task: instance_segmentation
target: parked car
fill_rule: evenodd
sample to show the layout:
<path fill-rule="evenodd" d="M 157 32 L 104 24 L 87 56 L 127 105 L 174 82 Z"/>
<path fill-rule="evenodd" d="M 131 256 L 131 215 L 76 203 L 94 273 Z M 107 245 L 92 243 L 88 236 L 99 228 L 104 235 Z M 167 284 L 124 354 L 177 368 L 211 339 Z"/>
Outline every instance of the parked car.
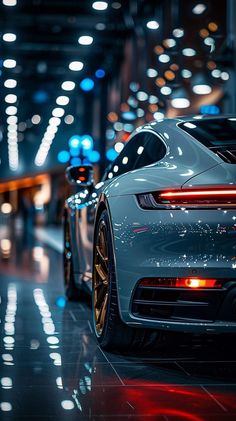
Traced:
<path fill-rule="evenodd" d="M 94 185 L 92 167 L 88 165 L 68 168 L 66 172 L 69 182 L 78 187 L 78 192 L 66 200 L 64 213 L 65 249 L 64 253 L 65 285 L 67 297 L 73 299 L 80 297 L 85 290 L 92 294 L 92 306 L 94 331 L 100 345 L 105 348 L 124 347 L 140 347 L 159 342 L 162 331 L 197 332 L 236 332 L 236 165 L 236 117 L 207 117 L 197 116 L 193 118 L 165 119 L 139 127 L 131 136 L 123 150 L 107 169 L 101 181 Z"/>

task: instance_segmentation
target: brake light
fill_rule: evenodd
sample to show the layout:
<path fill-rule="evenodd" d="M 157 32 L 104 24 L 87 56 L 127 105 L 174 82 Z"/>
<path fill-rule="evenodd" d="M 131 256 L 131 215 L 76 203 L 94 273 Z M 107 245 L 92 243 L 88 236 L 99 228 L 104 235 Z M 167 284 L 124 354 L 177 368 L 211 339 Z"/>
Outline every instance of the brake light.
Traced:
<path fill-rule="evenodd" d="M 176 288 L 188 288 L 192 289 L 217 288 L 222 288 L 223 284 L 223 280 L 213 279 L 209 279 L 194 277 L 190 277 L 186 278 L 145 278 L 140 281 L 140 286 L 147 287 L 153 287 Z"/>
<path fill-rule="evenodd" d="M 176 207 L 186 206 L 193 207 L 210 207 L 214 206 L 216 207 L 229 206 L 236 205 L 236 188 L 229 188 L 224 186 L 220 186 L 216 188 L 195 188 L 175 189 L 144 194 L 138 196 L 138 200 L 141 207 L 145 209 L 152 209 L 160 207 Z"/>
<path fill-rule="evenodd" d="M 158 194 L 161 199 L 175 200 L 176 199 L 187 199 L 191 198 L 192 199 L 209 197 L 218 198 L 226 198 L 224 197 L 230 198 L 228 197 L 235 198 L 236 196 L 236 190 L 195 190 L 191 191 L 187 190 L 189 191 L 176 191 L 178 192 L 172 191 Z"/>

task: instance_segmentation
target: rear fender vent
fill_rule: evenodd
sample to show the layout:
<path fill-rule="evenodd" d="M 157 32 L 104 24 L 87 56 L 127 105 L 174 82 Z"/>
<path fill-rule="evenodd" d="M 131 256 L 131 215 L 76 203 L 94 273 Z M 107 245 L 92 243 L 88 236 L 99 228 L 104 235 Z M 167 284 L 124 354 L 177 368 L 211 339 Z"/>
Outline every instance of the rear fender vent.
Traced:
<path fill-rule="evenodd" d="M 236 149 L 235 147 L 231 148 L 227 147 L 220 147 L 216 146 L 218 147 L 210 147 L 209 149 L 212 151 L 221 158 L 224 162 L 232 164 L 236 164 Z"/>

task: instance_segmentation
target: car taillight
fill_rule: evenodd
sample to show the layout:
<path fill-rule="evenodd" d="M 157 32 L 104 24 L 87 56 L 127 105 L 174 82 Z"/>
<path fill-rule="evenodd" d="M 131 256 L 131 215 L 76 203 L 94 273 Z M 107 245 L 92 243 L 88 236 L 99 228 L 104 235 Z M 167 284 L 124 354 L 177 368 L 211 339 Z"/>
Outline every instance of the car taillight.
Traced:
<path fill-rule="evenodd" d="M 236 188 L 230 188 L 222 186 L 215 188 L 196 188 L 174 189 L 160 191 L 151 193 L 143 194 L 138 195 L 138 201 L 140 206 L 144 209 L 153 209 L 161 207 L 197 207 L 222 207 L 236 206 Z"/>
<path fill-rule="evenodd" d="M 176 288 L 188 288 L 193 289 L 210 288 L 222 288 L 223 284 L 223 280 L 213 279 L 209 279 L 194 277 L 189 277 L 185 278 L 145 278 L 141 280 L 139 286 L 148 287 L 153 287 Z"/>

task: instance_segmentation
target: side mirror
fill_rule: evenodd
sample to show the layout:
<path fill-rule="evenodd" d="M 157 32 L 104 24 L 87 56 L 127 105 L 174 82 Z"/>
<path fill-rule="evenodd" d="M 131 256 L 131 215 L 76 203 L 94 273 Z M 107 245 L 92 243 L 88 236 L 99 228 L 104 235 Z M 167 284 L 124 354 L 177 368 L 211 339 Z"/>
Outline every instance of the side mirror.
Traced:
<path fill-rule="evenodd" d="M 84 165 L 80 166 L 71 166 L 66 169 L 66 177 L 69 183 L 69 184 L 84 187 L 88 187 L 92 185 L 93 183 L 93 167 L 90 165 Z"/>

